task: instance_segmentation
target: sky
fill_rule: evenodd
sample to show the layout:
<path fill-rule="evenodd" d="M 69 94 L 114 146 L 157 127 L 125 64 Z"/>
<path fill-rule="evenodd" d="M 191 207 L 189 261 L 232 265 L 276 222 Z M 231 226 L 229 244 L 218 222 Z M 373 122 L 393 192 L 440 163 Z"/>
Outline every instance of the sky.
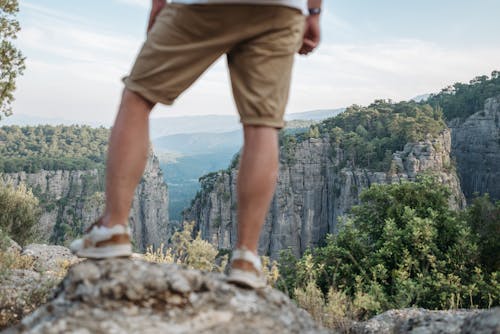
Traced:
<path fill-rule="evenodd" d="M 322 43 L 316 52 L 309 56 L 297 56 L 293 76 L 288 113 L 344 107 L 354 104 L 366 105 L 376 99 L 406 100 L 422 94 L 435 92 L 455 82 L 466 82 L 478 75 L 487 74 L 500 69 L 500 19 L 500 0 L 426 0 L 412 1 L 390 0 L 324 0 L 324 10 L 322 16 Z M 116 113 L 122 89 L 121 78 L 128 73 L 145 38 L 150 0 L 89 0 L 83 1 L 51 0 L 20 0 L 19 20 L 22 28 L 16 44 L 27 58 L 25 74 L 18 81 L 14 113 L 39 117 L 69 119 L 79 123 L 111 125 Z M 231 94 L 225 59 L 221 58 L 190 88 L 171 107 L 157 106 L 152 117 L 186 116 L 211 114 L 234 115 L 236 110 Z"/>

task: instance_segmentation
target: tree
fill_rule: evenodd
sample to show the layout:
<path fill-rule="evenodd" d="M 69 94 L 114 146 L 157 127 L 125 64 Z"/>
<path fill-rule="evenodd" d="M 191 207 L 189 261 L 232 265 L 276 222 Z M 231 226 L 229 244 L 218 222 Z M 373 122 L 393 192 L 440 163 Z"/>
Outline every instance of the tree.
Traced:
<path fill-rule="evenodd" d="M 478 236 L 481 262 L 487 271 L 492 271 L 500 268 L 500 240 L 498 236 L 500 235 L 500 201 L 493 203 L 490 199 L 489 195 L 486 194 L 482 196 L 475 198 L 471 206 L 465 211 L 465 218 L 471 227 L 473 232 Z"/>
<path fill-rule="evenodd" d="M 361 194 L 361 204 L 353 208 L 350 216 L 341 223 L 337 235 L 328 235 L 324 246 L 316 248 L 308 252 L 299 260 L 283 257 L 280 261 L 280 268 L 286 268 L 284 282 L 288 291 L 293 287 L 307 289 L 311 281 L 319 287 L 325 296 L 332 289 L 349 298 L 355 310 L 356 317 L 364 318 L 392 308 L 421 307 L 433 309 L 489 307 L 498 305 L 500 289 L 498 281 L 498 269 L 493 262 L 489 267 L 480 262 L 481 249 L 490 254 L 497 251 L 494 235 L 487 239 L 485 234 L 494 234 L 496 224 L 485 226 L 485 221 L 497 220 L 498 208 L 484 200 L 475 204 L 476 210 L 467 214 L 473 217 L 476 228 L 471 228 L 465 219 L 448 207 L 449 190 L 432 176 L 419 177 L 416 182 L 405 182 L 386 185 L 373 185 Z M 479 247 L 475 229 L 479 235 L 486 248 Z"/>
<path fill-rule="evenodd" d="M 13 94 L 16 88 L 15 82 L 17 77 L 23 74 L 25 67 L 25 59 L 20 51 L 14 46 L 12 42 L 16 37 L 20 29 L 20 25 L 15 16 L 19 10 L 18 0 L 1 0 L 0 3 L 0 120 L 3 115 L 7 116 L 11 115 L 12 111 L 11 105 L 14 100 Z"/>
<path fill-rule="evenodd" d="M 11 185 L 5 185 L 0 181 L 0 229 L 3 234 L 6 234 L 17 242 L 23 245 L 33 240 L 35 236 L 38 221 L 41 213 L 38 200 L 28 188 L 23 184 L 16 188 Z"/>

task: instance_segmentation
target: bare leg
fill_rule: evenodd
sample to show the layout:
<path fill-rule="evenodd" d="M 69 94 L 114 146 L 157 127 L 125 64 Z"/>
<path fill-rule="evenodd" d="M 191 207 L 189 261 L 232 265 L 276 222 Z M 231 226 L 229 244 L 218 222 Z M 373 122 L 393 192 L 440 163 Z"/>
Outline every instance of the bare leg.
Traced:
<path fill-rule="evenodd" d="M 274 193 L 276 185 L 278 170 L 278 132 L 275 128 L 267 127 L 252 126 L 244 125 L 244 145 L 240 163 L 238 179 L 238 248 L 245 248 L 257 254 L 257 250 L 260 233 Z M 246 270 L 251 270 L 254 268 L 248 262 L 236 260 L 233 264 L 234 268 Z"/>
<path fill-rule="evenodd" d="M 142 176 L 146 165 L 149 149 L 149 114 L 154 105 L 134 92 L 125 89 L 122 98 L 121 104 L 111 134 L 109 143 L 106 176 L 106 205 L 102 223 L 107 226 L 113 226 L 117 224 L 127 224 L 129 213 L 135 190 Z"/>

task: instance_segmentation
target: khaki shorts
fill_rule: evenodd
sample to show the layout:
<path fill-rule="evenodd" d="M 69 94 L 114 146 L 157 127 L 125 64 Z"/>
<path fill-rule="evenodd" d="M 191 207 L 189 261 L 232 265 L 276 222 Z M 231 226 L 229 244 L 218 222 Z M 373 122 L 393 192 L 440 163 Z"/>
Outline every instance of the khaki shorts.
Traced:
<path fill-rule="evenodd" d="M 136 61 L 129 76 L 123 79 L 126 87 L 152 102 L 170 105 L 183 92 L 213 63 L 222 55 L 226 54 L 232 84 L 233 94 L 243 124 L 282 128 L 284 124 L 283 118 L 288 98 L 294 55 L 300 47 L 302 41 L 305 19 L 301 12 L 295 9 L 283 6 L 229 5 L 192 5 L 168 4 L 158 16 Z"/>

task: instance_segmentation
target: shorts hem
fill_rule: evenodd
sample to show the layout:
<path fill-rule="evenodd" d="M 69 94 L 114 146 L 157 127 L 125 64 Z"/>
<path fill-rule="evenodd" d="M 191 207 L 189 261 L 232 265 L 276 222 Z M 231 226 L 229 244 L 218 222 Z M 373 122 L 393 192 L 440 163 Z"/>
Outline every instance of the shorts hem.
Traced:
<path fill-rule="evenodd" d="M 285 127 L 285 123 L 283 120 L 279 121 L 274 119 L 255 117 L 257 118 L 244 118 L 240 119 L 240 122 L 244 125 L 252 125 L 259 126 L 270 127 L 278 129 L 281 129 Z"/>
<path fill-rule="evenodd" d="M 144 87 L 134 82 L 128 77 L 124 77 L 122 80 L 128 90 L 132 91 L 140 95 L 144 98 L 150 102 L 155 103 L 160 103 L 166 105 L 171 105 L 174 103 L 174 99 L 170 99 L 163 97 L 158 96 L 154 94 L 149 91 Z"/>

